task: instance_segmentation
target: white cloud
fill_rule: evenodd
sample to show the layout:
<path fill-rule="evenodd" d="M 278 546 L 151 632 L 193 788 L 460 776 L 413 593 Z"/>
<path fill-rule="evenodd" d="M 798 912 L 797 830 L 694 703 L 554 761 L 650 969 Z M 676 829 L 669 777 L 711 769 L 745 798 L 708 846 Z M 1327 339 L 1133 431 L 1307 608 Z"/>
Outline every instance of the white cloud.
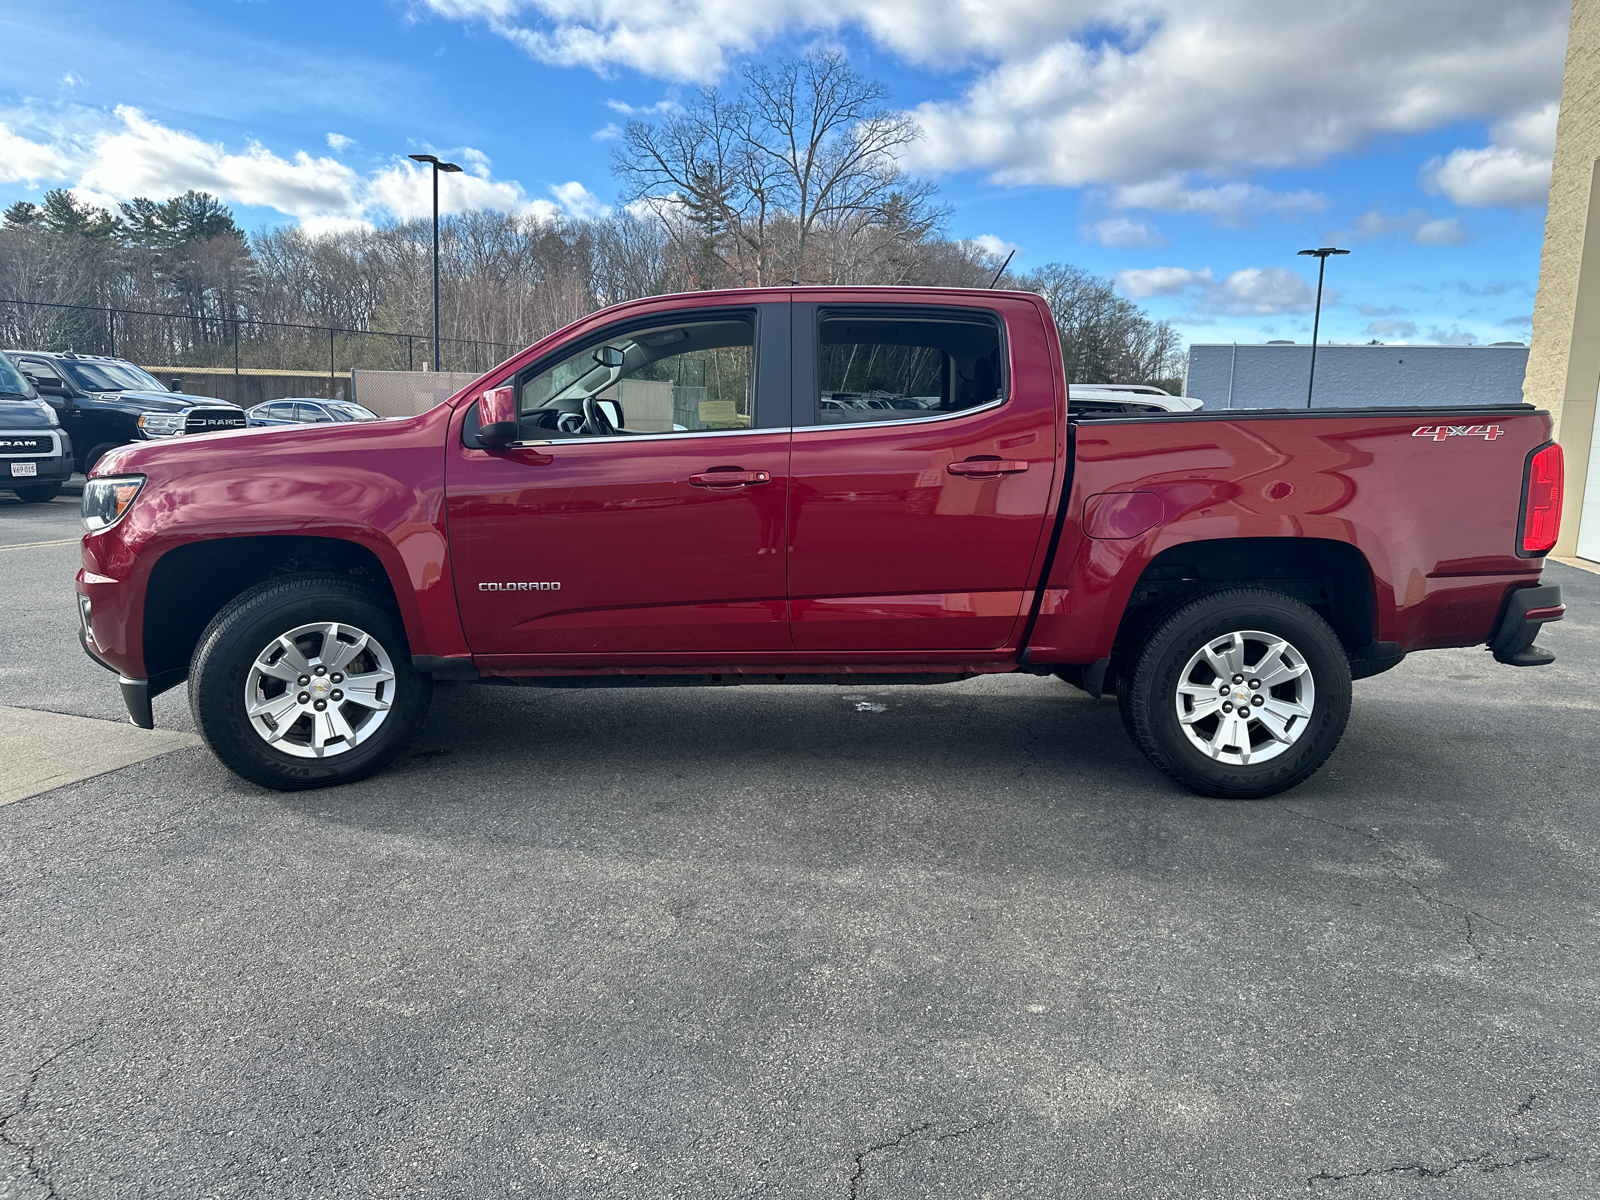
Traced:
<path fill-rule="evenodd" d="M 1078 233 L 1084 240 L 1112 248 L 1158 248 L 1168 244 L 1168 240 L 1158 228 L 1142 220 L 1121 216 L 1117 216 L 1079 227 Z"/>
<path fill-rule="evenodd" d="M 327 145 L 336 152 L 344 152 L 356 144 L 353 138 L 334 132 L 329 132 L 326 136 Z"/>
<path fill-rule="evenodd" d="M 1272 214 L 1290 222 L 1303 215 L 1320 213 L 1328 204 L 1321 195 L 1304 190 L 1290 193 L 1276 193 L 1257 185 L 1235 182 L 1209 187 L 1191 187 L 1179 175 L 1172 175 L 1157 180 L 1113 188 L 1106 197 L 1108 203 L 1119 210 L 1136 208 L 1200 215 L 1223 227 L 1246 228 L 1264 215 Z"/>
<path fill-rule="evenodd" d="M 1426 220 L 1413 231 L 1410 239 L 1416 244 L 1423 245 L 1452 246 L 1464 244 L 1468 239 L 1466 231 L 1456 219 L 1452 218 Z"/>
<path fill-rule="evenodd" d="M 1337 5 L 1261 3 L 1256 0 L 765 0 L 420 0 L 439 16 L 484 24 L 542 61 L 606 72 L 619 67 L 674 81 L 715 82 L 733 59 L 779 39 L 832 38 L 851 28 L 908 63 L 945 70 L 972 69 L 976 76 L 958 99 L 923 103 L 915 111 L 927 134 L 906 161 L 920 171 L 981 170 L 1012 184 L 1134 184 L 1196 171 L 1228 179 L 1250 170 L 1313 165 L 1387 135 L 1411 135 L 1460 121 L 1495 120 L 1539 110 L 1559 95 L 1569 12 L 1566 0 L 1349 0 Z"/>
<path fill-rule="evenodd" d="M 1414 321 L 1388 319 L 1371 322 L 1363 332 L 1371 338 L 1384 339 L 1409 339 L 1416 336 L 1417 327 Z"/>
<path fill-rule="evenodd" d="M 1490 126 L 1490 146 L 1458 149 L 1448 155 L 1430 160 L 1421 170 L 1420 181 L 1427 191 L 1445 195 L 1459 205 L 1475 207 L 1523 207 L 1543 204 L 1547 201 L 1559 105 L 1551 102 L 1515 115 Z"/>
<path fill-rule="evenodd" d="M 605 126 L 595 131 L 591 136 L 591 140 L 598 142 L 610 141 L 619 139 L 623 132 L 622 128 L 614 122 L 608 122 Z"/>
<path fill-rule="evenodd" d="M 1157 267 L 1153 268 L 1123 270 L 1117 277 L 1118 287 L 1127 295 L 1136 299 L 1146 299 L 1161 296 L 1176 295 L 1191 287 L 1210 285 L 1215 279 L 1209 268 L 1198 271 L 1175 267 Z"/>
<path fill-rule="evenodd" d="M 360 217 L 359 179 L 355 172 L 332 158 L 313 158 L 302 150 L 287 160 L 252 142 L 243 154 L 228 153 L 220 144 L 206 142 L 191 134 L 162 126 L 135 108 L 120 106 L 114 111 L 121 128 L 111 127 L 97 136 L 77 175 L 76 185 L 120 200 L 138 196 L 170 196 L 192 188 L 206 191 L 236 203 L 269 207 L 296 217 Z"/>
<path fill-rule="evenodd" d="M 550 186 L 550 191 L 567 215 L 582 220 L 608 216 L 612 210 L 610 206 L 606 205 L 580 182 L 570 181 L 565 183 Z"/>
<path fill-rule="evenodd" d="M 22 182 L 30 188 L 45 180 L 60 180 L 70 171 L 70 156 L 64 148 L 57 145 L 36 143 L 13 133 L 5 124 L 0 124 L 0 183 Z"/>
<path fill-rule="evenodd" d="M 1187 296 L 1191 301 L 1187 319 L 1200 322 L 1218 317 L 1260 317 L 1311 312 L 1315 304 L 1315 287 L 1300 274 L 1282 267 L 1238 269 L 1219 281 L 1208 267 L 1198 271 L 1176 267 L 1125 270 L 1117 275 L 1117 286 L 1132 299 L 1147 299 L 1156 297 Z M 1339 293 L 1334 288 L 1324 288 L 1323 306 L 1339 303 Z"/>
<path fill-rule="evenodd" d="M 122 106 L 112 114 L 76 109 L 69 120 L 23 112 L 39 142 L 0 124 L 0 182 L 66 185 L 82 200 L 108 209 L 137 195 L 162 199 L 192 189 L 210 192 L 229 204 L 270 208 L 297 219 L 306 230 L 317 233 L 363 227 L 386 215 L 405 220 L 432 215 L 432 169 L 400 157 L 366 177 L 330 157 L 314 157 L 303 150 L 285 158 L 254 142 L 241 153 L 163 125 L 134 108 Z M 604 216 L 611 210 L 577 181 L 552 186 L 553 199 L 529 197 L 520 182 L 493 178 L 491 160 L 479 150 L 465 146 L 448 152 L 466 168 L 462 173 L 441 173 L 439 195 L 441 214 L 483 207 L 550 220 Z M 328 144 L 338 150 L 351 140 L 329 133 Z"/>
<path fill-rule="evenodd" d="M 540 219 L 553 220 L 560 216 L 559 207 L 551 201 L 529 198 L 520 184 L 514 181 L 496 181 L 478 172 L 487 169 L 484 161 L 461 173 L 441 173 L 439 179 L 439 207 L 441 214 L 457 213 L 469 209 L 485 208 L 531 215 Z M 432 167 L 401 158 L 375 174 L 367 185 L 364 197 L 367 207 L 381 208 L 402 221 L 432 216 Z M 457 157 L 468 158 L 463 152 Z"/>
<path fill-rule="evenodd" d="M 1455 326 L 1448 330 L 1435 326 L 1428 329 L 1423 336 L 1422 341 L 1428 344 L 1459 346 L 1470 346 L 1478 344 L 1479 338 L 1475 333 L 1464 331 Z"/>
<path fill-rule="evenodd" d="M 993 234 L 981 234 L 966 240 L 984 254 L 994 258 L 1004 258 L 1012 254 L 1023 254 L 1022 248 L 1014 242 L 1007 241 Z"/>
<path fill-rule="evenodd" d="M 1451 246 L 1460 245 L 1468 240 L 1468 233 L 1455 218 L 1437 218 L 1422 210 L 1413 210 L 1401 215 L 1388 215 L 1377 209 L 1372 209 L 1358 217 L 1351 227 L 1329 234 L 1328 244 L 1359 243 L 1395 234 L 1404 234 L 1414 245 Z"/>
<path fill-rule="evenodd" d="M 621 114 L 635 116 L 660 116 L 680 110 L 681 106 L 676 100 L 668 98 L 646 106 L 634 106 L 616 99 L 608 99 L 606 103 L 608 108 Z"/>

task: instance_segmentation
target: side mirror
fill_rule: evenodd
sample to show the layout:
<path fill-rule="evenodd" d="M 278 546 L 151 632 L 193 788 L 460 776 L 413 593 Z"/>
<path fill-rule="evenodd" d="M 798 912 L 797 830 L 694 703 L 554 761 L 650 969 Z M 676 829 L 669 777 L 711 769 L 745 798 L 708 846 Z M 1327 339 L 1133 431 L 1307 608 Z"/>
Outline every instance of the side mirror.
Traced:
<path fill-rule="evenodd" d="M 511 385 L 485 391 L 478 403 L 478 441 L 482 446 L 490 448 L 501 448 L 511 445 L 518 437 L 516 388 Z"/>
<path fill-rule="evenodd" d="M 599 365 L 606 368 L 617 368 L 624 365 L 625 357 L 624 352 L 618 347 L 611 345 L 603 345 L 593 353 L 593 360 Z"/>

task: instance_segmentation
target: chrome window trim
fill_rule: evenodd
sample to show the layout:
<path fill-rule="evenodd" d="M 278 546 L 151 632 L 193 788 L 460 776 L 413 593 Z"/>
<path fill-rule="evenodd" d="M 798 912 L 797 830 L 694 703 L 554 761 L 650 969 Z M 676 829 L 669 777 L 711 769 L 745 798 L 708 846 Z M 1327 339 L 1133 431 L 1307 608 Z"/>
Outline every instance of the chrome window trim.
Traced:
<path fill-rule="evenodd" d="M 53 429 L 31 430 L 16 429 L 18 430 L 0 430 L 0 438 L 9 437 L 35 437 L 47 435 L 52 439 L 52 448 L 47 455 L 42 451 L 0 452 L 0 459 L 36 459 L 42 457 L 60 457 L 62 453 L 60 434 Z"/>
<path fill-rule="evenodd" d="M 999 398 L 981 405 L 959 411 L 939 413 L 926 417 L 869 422 L 809 425 L 796 428 L 797 433 L 825 430 L 829 431 L 901 427 L 926 424 L 974 415 L 999 408 L 1006 403 L 1006 398 Z"/>
<path fill-rule="evenodd" d="M 682 440 L 686 438 L 719 437 L 734 437 L 764 434 L 790 434 L 796 431 L 790 427 L 725 430 L 687 430 L 655 433 L 623 434 L 593 437 L 519 441 L 510 443 L 507 448 L 532 447 L 547 447 L 599 443 L 612 444 L 662 440 Z"/>

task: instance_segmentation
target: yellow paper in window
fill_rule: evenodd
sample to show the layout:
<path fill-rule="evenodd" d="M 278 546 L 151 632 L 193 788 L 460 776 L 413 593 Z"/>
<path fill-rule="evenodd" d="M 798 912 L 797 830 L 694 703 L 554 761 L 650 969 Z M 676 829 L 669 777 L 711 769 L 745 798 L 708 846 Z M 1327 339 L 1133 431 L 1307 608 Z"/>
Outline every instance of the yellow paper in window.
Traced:
<path fill-rule="evenodd" d="M 707 424 L 733 424 L 739 420 L 736 401 L 705 400 L 698 403 L 698 412 L 700 420 Z"/>

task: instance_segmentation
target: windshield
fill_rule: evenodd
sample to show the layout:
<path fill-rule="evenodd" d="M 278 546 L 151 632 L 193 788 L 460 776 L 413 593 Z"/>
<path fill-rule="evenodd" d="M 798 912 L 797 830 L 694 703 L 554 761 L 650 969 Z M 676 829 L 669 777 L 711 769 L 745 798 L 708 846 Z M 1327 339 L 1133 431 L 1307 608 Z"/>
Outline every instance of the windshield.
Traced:
<path fill-rule="evenodd" d="M 337 417 L 349 421 L 378 420 L 377 415 L 359 405 L 348 402 L 340 402 L 322 401 L 323 406 Z"/>
<path fill-rule="evenodd" d="M 115 361 L 85 362 L 57 359 L 57 361 L 84 391 L 128 391 L 165 392 L 170 390 L 152 376 L 130 363 Z"/>
<path fill-rule="evenodd" d="M 33 397 L 33 392 L 30 386 L 13 364 L 4 355 L 0 355 L 0 393 L 9 393 L 29 397 Z"/>

